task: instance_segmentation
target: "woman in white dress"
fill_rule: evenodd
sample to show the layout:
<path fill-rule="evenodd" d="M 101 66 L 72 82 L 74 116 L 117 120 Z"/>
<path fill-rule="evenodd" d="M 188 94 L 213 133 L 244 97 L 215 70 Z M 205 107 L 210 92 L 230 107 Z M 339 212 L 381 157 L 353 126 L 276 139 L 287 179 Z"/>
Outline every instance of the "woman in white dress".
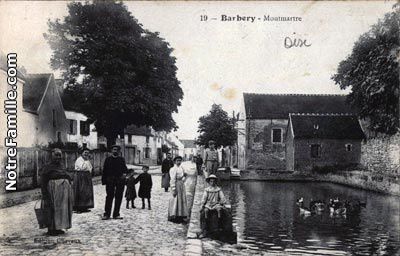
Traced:
<path fill-rule="evenodd" d="M 171 168 L 169 172 L 171 180 L 170 181 L 170 186 L 172 194 L 172 197 L 169 202 L 168 219 L 169 221 L 177 223 L 185 223 L 188 216 L 188 209 L 186 195 L 186 191 L 184 181 L 185 181 L 186 173 L 184 169 L 181 164 L 182 162 L 182 157 L 178 156 L 174 158 L 175 165 Z"/>
<path fill-rule="evenodd" d="M 89 149 L 83 149 L 81 156 L 79 156 L 75 163 L 75 168 L 73 185 L 74 197 L 74 210 L 79 213 L 91 211 L 88 209 L 94 207 L 93 185 L 92 180 L 92 172 L 93 168 L 89 158 L 90 153 Z"/>

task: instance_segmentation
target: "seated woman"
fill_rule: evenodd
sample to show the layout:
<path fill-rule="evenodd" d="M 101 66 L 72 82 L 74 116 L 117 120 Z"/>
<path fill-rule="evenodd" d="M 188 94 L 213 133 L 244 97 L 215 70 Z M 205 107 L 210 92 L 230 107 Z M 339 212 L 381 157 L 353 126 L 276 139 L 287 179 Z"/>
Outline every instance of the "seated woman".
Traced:
<path fill-rule="evenodd" d="M 232 218 L 229 210 L 225 207 L 226 200 L 221 188 L 217 184 L 217 177 L 212 174 L 205 180 L 210 184 L 205 190 L 202 198 L 202 202 L 200 221 L 202 231 L 199 238 L 208 237 L 225 242 L 232 243 L 236 243 L 237 237 L 236 232 L 233 231 Z"/>
<path fill-rule="evenodd" d="M 209 213 L 209 211 L 214 210 L 216 210 L 218 214 L 218 218 L 221 218 L 221 212 L 223 208 L 226 201 L 225 197 L 220 187 L 217 186 L 217 177 L 212 174 L 205 180 L 211 185 L 206 188 L 205 188 L 203 196 L 201 206 L 202 204 L 202 211 L 203 209 L 205 213 L 205 217 L 207 220 Z"/>

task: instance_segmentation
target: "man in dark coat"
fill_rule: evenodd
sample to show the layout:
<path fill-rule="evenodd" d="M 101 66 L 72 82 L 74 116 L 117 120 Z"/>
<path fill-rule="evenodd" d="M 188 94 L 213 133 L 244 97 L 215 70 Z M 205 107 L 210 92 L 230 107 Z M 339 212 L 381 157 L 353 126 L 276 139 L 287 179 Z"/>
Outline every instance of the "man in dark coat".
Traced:
<path fill-rule="evenodd" d="M 196 166 L 198 175 L 202 175 L 202 170 L 203 160 L 200 154 L 198 154 L 196 158 Z"/>
<path fill-rule="evenodd" d="M 123 196 L 124 189 L 125 183 L 125 175 L 128 171 L 125 163 L 125 159 L 120 156 L 120 146 L 114 145 L 111 150 L 113 156 L 110 156 L 105 159 L 102 178 L 102 184 L 106 186 L 106 193 L 105 212 L 102 218 L 104 220 L 110 219 L 112 204 L 115 197 L 113 216 L 114 219 L 122 219 L 119 212 Z"/>
<path fill-rule="evenodd" d="M 174 163 L 172 159 L 171 153 L 167 153 L 167 155 L 166 159 L 163 160 L 162 165 L 162 170 L 161 168 L 162 174 L 162 183 L 161 185 L 163 189 L 164 187 L 165 192 L 169 192 L 168 191 L 170 184 L 170 178 L 169 171 L 174 165 Z"/>

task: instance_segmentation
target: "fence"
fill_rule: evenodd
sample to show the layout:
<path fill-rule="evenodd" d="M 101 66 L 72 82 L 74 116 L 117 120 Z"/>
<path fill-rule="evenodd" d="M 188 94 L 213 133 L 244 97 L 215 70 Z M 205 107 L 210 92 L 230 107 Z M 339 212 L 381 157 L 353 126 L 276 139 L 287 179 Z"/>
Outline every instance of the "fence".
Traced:
<path fill-rule="evenodd" d="M 35 188 L 39 186 L 40 182 L 41 171 L 44 165 L 50 162 L 51 155 L 51 151 L 49 150 L 38 148 L 18 148 L 17 163 L 18 163 L 17 170 L 17 191 L 25 190 Z M 91 156 L 91 161 L 93 168 L 92 176 L 102 175 L 102 167 L 105 159 L 109 153 L 101 151 L 92 151 Z M 63 150 L 63 163 L 68 171 L 73 171 L 75 162 L 79 155 L 78 151 L 72 150 Z M 3 168 L 7 162 L 7 156 L 5 150 L 1 150 L 0 162 Z M 5 193 L 5 186 L 2 186 L 0 193 Z M 4 184 L 4 174 L 0 179 L 2 184 Z"/>

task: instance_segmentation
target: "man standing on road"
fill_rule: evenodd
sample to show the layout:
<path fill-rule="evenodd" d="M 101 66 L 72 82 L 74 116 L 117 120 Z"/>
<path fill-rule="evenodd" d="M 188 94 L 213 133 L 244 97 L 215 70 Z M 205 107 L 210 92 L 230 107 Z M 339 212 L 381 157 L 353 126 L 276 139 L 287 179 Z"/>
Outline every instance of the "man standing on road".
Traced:
<path fill-rule="evenodd" d="M 124 158 L 120 156 L 120 146 L 114 144 L 111 149 L 112 156 L 110 156 L 105 159 L 102 178 L 102 184 L 106 186 L 106 193 L 105 212 L 102 218 L 104 220 L 110 219 L 111 213 L 112 204 L 115 196 L 115 199 L 113 217 L 115 219 L 122 219 L 119 213 L 123 195 L 125 183 L 125 175 L 128 171 Z"/>
<path fill-rule="evenodd" d="M 161 168 L 162 174 L 162 183 L 161 185 L 163 189 L 164 187 L 165 192 L 169 192 L 168 191 L 170 184 L 170 177 L 169 170 L 174 166 L 174 162 L 173 162 L 171 153 L 167 153 L 167 155 L 166 159 L 163 160 L 162 165 L 162 170 Z"/>
<path fill-rule="evenodd" d="M 204 163 L 206 167 L 207 173 L 207 175 L 211 175 L 212 174 L 216 175 L 219 165 L 219 159 L 218 152 L 215 148 L 215 142 L 212 140 L 210 140 L 208 144 L 209 144 L 209 148 L 205 150 L 205 156 Z"/>

